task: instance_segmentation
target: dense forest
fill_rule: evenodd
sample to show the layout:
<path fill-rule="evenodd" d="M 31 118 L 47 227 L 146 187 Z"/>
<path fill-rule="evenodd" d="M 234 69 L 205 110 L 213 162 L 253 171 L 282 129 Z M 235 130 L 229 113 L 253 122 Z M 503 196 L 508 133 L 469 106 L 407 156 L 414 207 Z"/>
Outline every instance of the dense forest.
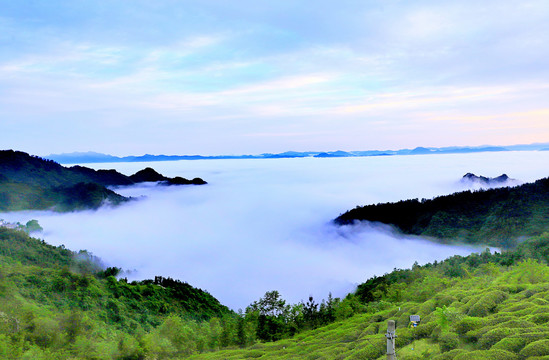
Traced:
<path fill-rule="evenodd" d="M 417 199 L 405 200 L 394 203 L 375 204 L 357 207 L 337 217 L 334 222 L 339 225 L 345 225 L 360 221 L 378 222 L 391 225 L 402 233 L 432 237 L 446 243 L 456 242 L 491 245 L 503 248 L 512 248 L 525 237 L 540 235 L 549 228 L 549 177 L 534 182 L 518 186 L 484 190 L 460 192 L 431 199 Z"/>
<path fill-rule="evenodd" d="M 198 177 L 191 180 L 180 177 L 169 178 L 157 173 L 154 169 L 146 168 L 129 177 L 114 170 L 96 170 L 80 166 L 64 167 L 53 161 L 44 159 L 22 152 L 10 150 L 2 150 L 0 154 L 0 211 L 39 210 L 51 209 L 57 211 L 69 211 L 89 209 L 96 209 L 105 204 L 118 205 L 129 200 L 106 187 L 129 185 L 141 182 L 158 182 L 164 185 L 202 185 L 207 183 Z"/>

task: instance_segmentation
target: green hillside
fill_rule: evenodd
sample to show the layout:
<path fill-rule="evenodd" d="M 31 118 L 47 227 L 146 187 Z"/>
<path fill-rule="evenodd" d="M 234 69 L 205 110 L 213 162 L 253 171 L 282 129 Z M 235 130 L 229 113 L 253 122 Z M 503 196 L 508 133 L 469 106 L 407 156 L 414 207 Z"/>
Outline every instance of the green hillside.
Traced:
<path fill-rule="evenodd" d="M 190 359 L 244 359 L 248 358 L 271 359 L 385 359 L 387 323 L 389 319 L 397 321 L 396 342 L 397 358 L 402 360 L 421 359 L 447 360 L 526 359 L 549 359 L 549 267 L 545 264 L 549 258 L 549 233 L 522 244 L 516 251 L 501 254 L 485 252 L 465 257 L 455 256 L 447 260 L 424 266 L 416 266 L 408 270 L 396 270 L 383 276 L 371 279 L 360 286 L 356 294 L 348 296 L 342 303 L 349 309 L 347 313 L 340 311 L 339 320 L 331 324 L 314 330 L 301 333 L 289 339 L 268 343 L 259 343 L 245 349 L 234 349 L 194 355 Z M 410 326 L 410 315 L 420 315 L 421 321 L 416 328 Z"/>
<path fill-rule="evenodd" d="M 455 256 L 443 261 L 405 269 L 396 269 L 390 273 L 369 279 L 344 299 L 329 299 L 318 304 L 311 298 L 305 303 L 288 305 L 276 291 L 270 292 L 238 314 L 229 310 L 207 293 L 180 281 L 164 278 L 129 283 L 123 278 L 115 278 L 120 269 L 103 267 L 99 259 L 84 251 L 76 253 L 64 248 L 51 246 L 20 231 L 0 227 L 0 359 L 196 359 L 385 359 L 387 319 L 395 320 L 397 325 L 397 354 L 399 359 L 534 359 L 538 356 L 549 356 L 549 266 L 549 233 L 522 242 L 515 250 L 496 253 L 485 252 L 464 257 Z M 409 315 L 421 315 L 419 327 L 410 328 Z"/>
<path fill-rule="evenodd" d="M 235 314 L 208 293 L 181 281 L 160 277 L 150 280 L 129 283 L 123 278 L 115 278 L 121 269 L 103 267 L 100 260 L 85 251 L 76 253 L 61 246 L 55 247 L 30 237 L 23 231 L 0 227 L 0 359 L 134 359 L 157 358 L 167 355 L 179 356 L 185 352 L 170 341 L 171 333 L 183 328 L 201 335 L 201 339 L 194 339 L 202 350 L 217 348 L 216 337 L 221 330 L 221 319 L 235 317 Z"/>
<path fill-rule="evenodd" d="M 460 192 L 431 199 L 412 199 L 392 203 L 374 204 L 355 208 L 339 216 L 334 222 L 340 226 L 363 220 L 388 224 L 393 226 L 402 233 L 432 237 L 443 242 L 460 242 L 491 245 L 506 248 L 513 248 L 521 238 L 539 235 L 549 228 L 549 177 L 538 181 L 519 186 L 485 190 Z"/>

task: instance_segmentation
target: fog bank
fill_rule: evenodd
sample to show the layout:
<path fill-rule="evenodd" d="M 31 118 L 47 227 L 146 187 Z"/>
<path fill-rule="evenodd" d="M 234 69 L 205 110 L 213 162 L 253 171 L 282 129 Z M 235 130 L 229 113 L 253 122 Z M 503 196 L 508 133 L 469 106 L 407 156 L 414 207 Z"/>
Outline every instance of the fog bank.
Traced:
<path fill-rule="evenodd" d="M 341 213 L 358 205 L 412 198 L 428 198 L 465 189 L 460 179 L 467 172 L 493 177 L 505 174 L 524 183 L 548 176 L 545 167 L 549 162 L 549 152 L 507 152 L 495 153 L 348 158 L 330 158 L 178 161 L 172 162 L 92 164 L 97 169 L 114 168 L 129 175 L 149 165 L 166 176 L 202 177 L 209 185 L 160 187 L 152 185 L 117 188 L 117 192 L 127 196 L 147 196 L 143 199 L 119 207 L 64 214 L 45 212 L 32 212 L 0 214 L 1 219 L 24 222 L 32 218 L 38 219 L 45 232 L 39 236 L 54 245 L 62 244 L 73 250 L 86 249 L 103 259 L 105 263 L 131 270 L 130 279 L 151 278 L 156 275 L 171 276 L 206 290 L 233 309 L 243 308 L 270 290 L 278 290 L 287 301 L 297 302 L 312 295 L 317 299 L 325 298 L 330 291 L 335 296 L 342 296 L 373 275 L 380 275 L 393 269 L 410 267 L 415 261 L 421 264 L 453 255 L 471 253 L 472 248 L 440 245 L 416 238 L 394 236 L 390 232 L 365 224 L 349 227 L 335 227 L 329 222 Z"/>

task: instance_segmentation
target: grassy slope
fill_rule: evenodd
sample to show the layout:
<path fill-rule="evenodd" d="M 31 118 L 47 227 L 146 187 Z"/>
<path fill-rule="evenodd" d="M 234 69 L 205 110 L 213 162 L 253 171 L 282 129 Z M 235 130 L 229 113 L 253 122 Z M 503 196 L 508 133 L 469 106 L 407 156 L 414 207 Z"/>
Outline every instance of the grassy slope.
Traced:
<path fill-rule="evenodd" d="M 236 349 L 196 355 L 191 359 L 239 359 L 250 358 L 273 359 L 384 359 L 386 346 L 385 334 L 388 319 L 396 320 L 398 337 L 396 343 L 398 359 L 534 359 L 538 356 L 549 356 L 549 305 L 549 267 L 533 259 L 519 260 L 512 266 L 499 265 L 503 258 L 490 257 L 487 262 L 475 264 L 480 256 L 476 255 L 473 261 L 458 257 L 459 266 L 462 270 L 460 276 L 448 272 L 447 262 L 428 267 L 414 267 L 405 281 L 397 282 L 384 287 L 385 294 L 365 306 L 362 313 L 345 320 L 311 331 L 302 333 L 293 338 L 272 343 L 257 344 L 246 349 Z M 420 314 L 422 321 L 416 329 L 409 328 L 409 316 L 413 314 Z M 543 244 L 546 248 L 549 243 L 549 235 L 544 235 L 536 239 L 536 245 Z"/>

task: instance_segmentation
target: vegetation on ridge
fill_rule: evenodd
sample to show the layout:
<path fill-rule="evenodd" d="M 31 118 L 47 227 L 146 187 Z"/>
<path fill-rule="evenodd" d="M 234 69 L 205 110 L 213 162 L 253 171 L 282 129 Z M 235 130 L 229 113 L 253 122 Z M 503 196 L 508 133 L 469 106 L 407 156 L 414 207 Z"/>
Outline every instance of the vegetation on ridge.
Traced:
<path fill-rule="evenodd" d="M 149 168 L 141 171 L 131 176 L 127 176 L 114 170 L 96 170 L 76 165 L 69 168 L 64 167 L 53 161 L 44 159 L 21 152 L 10 150 L 0 151 L 0 211 L 41 210 L 71 211 L 75 210 L 96 209 L 105 204 L 117 205 L 130 200 L 107 188 L 107 186 L 114 186 L 129 185 L 145 181 L 160 181 L 164 184 L 171 185 L 200 185 L 207 183 L 199 178 L 188 180 L 180 177 L 170 178 L 164 176 Z"/>
<path fill-rule="evenodd" d="M 159 276 L 154 279 L 128 282 L 117 268 L 105 268 L 99 259 L 85 251 L 75 253 L 62 246 L 57 247 L 49 245 L 42 240 L 29 237 L 25 231 L 0 226 L 0 358 L 16 359 L 179 359 L 195 353 L 214 351 L 229 347 L 246 347 L 261 341 L 273 341 L 290 337 L 298 333 L 323 326 L 348 315 L 347 303 L 331 298 L 318 304 L 311 296 L 306 303 L 288 304 L 277 291 L 271 291 L 248 307 L 245 312 L 236 313 L 221 304 L 208 293 L 181 281 Z M 29 225 L 32 229 L 39 225 L 31 221 Z"/>
<path fill-rule="evenodd" d="M 463 257 L 455 256 L 443 261 L 422 266 L 416 265 L 406 270 L 396 269 L 392 272 L 369 280 L 360 286 L 357 292 L 343 300 L 350 308 L 347 318 L 339 318 L 336 322 L 320 328 L 298 334 L 292 338 L 270 343 L 259 343 L 245 349 L 229 349 L 217 352 L 199 354 L 189 357 L 196 360 L 257 358 L 262 359 L 385 359 L 387 320 L 396 320 L 396 340 L 397 358 L 401 360 L 431 359 L 435 360 L 536 359 L 549 359 L 549 281 L 549 234 L 545 233 L 523 243 L 515 250 L 492 254 L 488 251 Z M 420 315 L 421 321 L 417 327 L 411 327 L 410 315 Z"/>
<path fill-rule="evenodd" d="M 119 269 L 102 267 L 98 259 L 84 251 L 77 253 L 29 237 L 22 231 L 0 228 L 0 358 L 15 359 L 238 359 L 246 358 L 283 359 L 384 359 L 386 322 L 389 318 L 397 321 L 397 346 L 399 359 L 479 359 L 497 356 L 507 359 L 525 359 L 537 354 L 549 355 L 542 340 L 549 336 L 549 244 L 549 233 L 522 242 L 515 250 L 492 254 L 488 251 L 467 256 L 455 256 L 443 261 L 405 269 L 396 269 L 390 273 L 369 279 L 344 299 L 329 299 L 318 304 L 311 298 L 305 303 L 288 305 L 277 291 L 269 292 L 238 315 L 222 306 L 208 294 L 176 280 L 158 277 L 153 280 L 128 283 L 124 278 L 115 279 Z M 420 326 L 409 329 L 409 315 L 421 315 Z"/>
<path fill-rule="evenodd" d="M 147 356 L 158 357 L 154 354 L 179 354 L 179 350 L 166 340 L 164 331 L 172 331 L 172 324 L 181 324 L 203 334 L 201 349 L 213 349 L 217 346 L 210 332 L 221 333 L 221 319 L 234 316 L 233 312 L 208 293 L 177 280 L 159 277 L 154 280 L 129 282 L 124 278 L 117 279 L 120 269 L 104 267 L 98 259 L 86 251 L 76 253 L 65 248 L 48 245 L 44 241 L 30 237 L 23 231 L 0 227 L 0 359 L 143 359 Z"/>
<path fill-rule="evenodd" d="M 416 199 L 357 207 L 341 215 L 334 220 L 337 225 L 351 224 L 356 221 L 364 221 L 378 222 L 391 225 L 405 234 L 428 236 L 447 243 L 456 242 L 491 245 L 503 248 L 513 248 L 522 238 L 539 235 L 549 228 L 549 177 L 534 182 L 518 186 L 484 190 L 460 192 L 431 199 Z"/>

